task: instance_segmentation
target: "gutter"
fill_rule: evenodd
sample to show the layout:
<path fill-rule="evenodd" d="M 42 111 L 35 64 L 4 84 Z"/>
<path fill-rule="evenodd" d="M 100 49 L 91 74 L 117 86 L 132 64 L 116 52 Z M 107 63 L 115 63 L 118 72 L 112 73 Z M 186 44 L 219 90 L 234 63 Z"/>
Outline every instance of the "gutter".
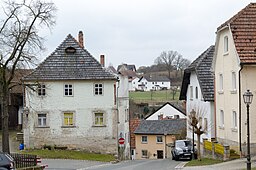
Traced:
<path fill-rule="evenodd" d="M 241 129 L 242 131 L 241 126 L 241 72 L 243 68 L 243 66 L 241 63 L 241 68 L 240 68 L 238 76 L 240 77 L 238 77 L 239 83 L 239 90 L 238 88 L 239 94 L 239 147 L 240 155 L 241 157 L 242 151 L 242 136 Z"/>

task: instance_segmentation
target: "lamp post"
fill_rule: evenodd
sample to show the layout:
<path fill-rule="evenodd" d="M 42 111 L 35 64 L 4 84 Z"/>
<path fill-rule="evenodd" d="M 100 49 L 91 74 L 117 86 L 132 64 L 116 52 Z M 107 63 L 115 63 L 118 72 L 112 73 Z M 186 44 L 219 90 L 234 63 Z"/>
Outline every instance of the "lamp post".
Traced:
<path fill-rule="evenodd" d="M 195 120 L 194 122 L 196 113 L 194 109 L 192 109 L 191 113 L 190 111 L 192 122 L 192 134 L 193 132 L 192 139 L 192 149 L 193 151 L 192 158 L 195 159 L 194 155 L 195 157 L 194 153 L 195 151 L 194 144 L 194 128 Z"/>
<path fill-rule="evenodd" d="M 251 170 L 251 164 L 250 149 L 250 135 L 249 120 L 249 105 L 252 103 L 253 95 L 250 91 L 251 90 L 247 90 L 243 95 L 244 103 L 246 104 L 247 110 L 247 170 Z"/>

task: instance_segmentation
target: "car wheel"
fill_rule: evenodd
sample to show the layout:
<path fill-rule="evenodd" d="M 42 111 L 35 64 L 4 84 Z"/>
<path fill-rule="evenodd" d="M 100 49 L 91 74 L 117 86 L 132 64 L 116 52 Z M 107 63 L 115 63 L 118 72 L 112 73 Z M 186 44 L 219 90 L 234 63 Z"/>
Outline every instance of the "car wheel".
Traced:
<path fill-rule="evenodd" d="M 178 161 L 179 160 L 179 156 L 177 156 L 179 155 L 175 156 L 175 160 Z"/>
<path fill-rule="evenodd" d="M 192 160 L 192 156 L 190 156 L 189 159 L 190 162 Z"/>

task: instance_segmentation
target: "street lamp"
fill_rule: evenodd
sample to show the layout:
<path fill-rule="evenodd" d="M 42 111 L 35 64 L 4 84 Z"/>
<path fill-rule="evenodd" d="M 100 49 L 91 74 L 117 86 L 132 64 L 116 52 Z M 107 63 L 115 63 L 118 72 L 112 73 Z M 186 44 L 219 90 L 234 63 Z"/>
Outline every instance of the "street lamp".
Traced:
<path fill-rule="evenodd" d="M 192 156 L 194 160 L 195 156 L 194 158 L 195 155 L 194 154 L 195 151 L 194 146 L 194 128 L 195 120 L 194 122 L 196 113 L 194 109 L 192 109 L 191 113 L 190 111 L 192 122 L 192 131 L 193 135 L 192 136 L 192 146 L 193 152 Z"/>
<path fill-rule="evenodd" d="M 250 150 L 250 136 L 249 121 L 249 105 L 252 103 L 253 95 L 250 91 L 251 90 L 247 90 L 243 95 L 244 103 L 246 104 L 247 110 L 247 170 L 251 170 L 251 165 Z"/>

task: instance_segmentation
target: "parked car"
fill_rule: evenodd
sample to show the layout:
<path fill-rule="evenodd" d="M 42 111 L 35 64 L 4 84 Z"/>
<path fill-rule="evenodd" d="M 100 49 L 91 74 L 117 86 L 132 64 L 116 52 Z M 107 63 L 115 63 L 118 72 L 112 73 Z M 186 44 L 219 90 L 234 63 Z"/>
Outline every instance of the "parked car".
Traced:
<path fill-rule="evenodd" d="M 14 170 L 15 168 L 15 162 L 14 160 L 9 154 L 5 153 L 0 153 L 0 170 Z"/>
<path fill-rule="evenodd" d="M 173 144 L 171 152 L 172 156 L 172 159 L 175 160 L 179 160 L 181 158 L 189 158 L 189 160 L 191 160 L 193 155 L 193 149 L 192 142 L 189 140 L 177 140 L 174 142 L 174 146 Z M 197 158 L 197 152 L 195 148 L 195 150 L 194 157 Z"/>

